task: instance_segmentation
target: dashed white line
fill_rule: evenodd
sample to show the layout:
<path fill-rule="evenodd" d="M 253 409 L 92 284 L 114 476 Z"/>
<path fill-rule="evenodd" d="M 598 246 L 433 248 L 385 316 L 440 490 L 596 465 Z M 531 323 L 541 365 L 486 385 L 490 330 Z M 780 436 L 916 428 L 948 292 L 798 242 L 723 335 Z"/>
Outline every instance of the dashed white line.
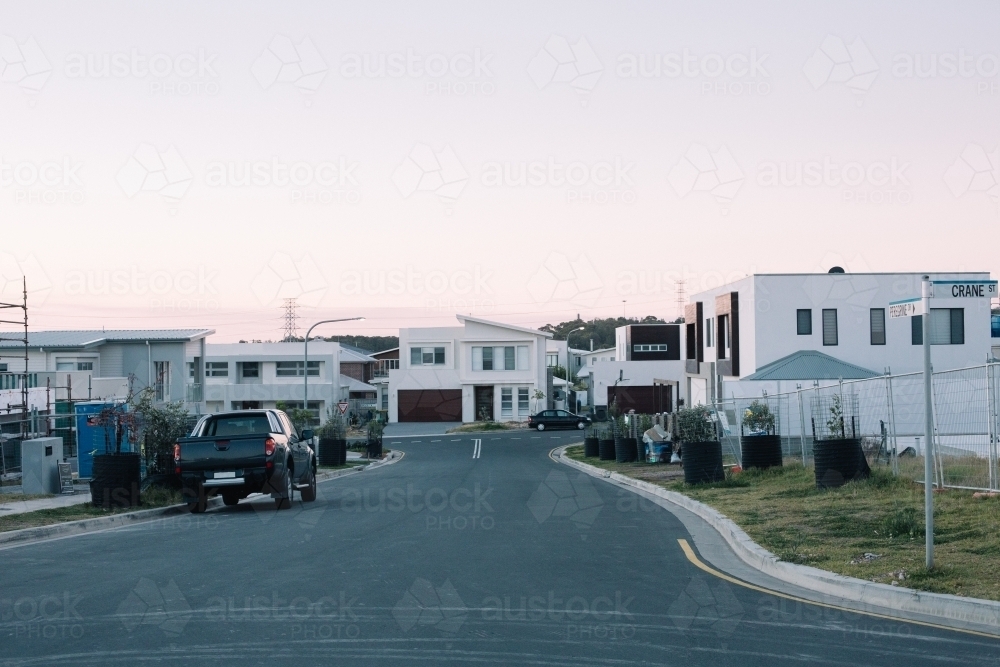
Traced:
<path fill-rule="evenodd" d="M 437 442 L 441 442 L 441 440 L 439 439 L 437 440 L 432 440 L 429 442 L 433 443 Z"/>

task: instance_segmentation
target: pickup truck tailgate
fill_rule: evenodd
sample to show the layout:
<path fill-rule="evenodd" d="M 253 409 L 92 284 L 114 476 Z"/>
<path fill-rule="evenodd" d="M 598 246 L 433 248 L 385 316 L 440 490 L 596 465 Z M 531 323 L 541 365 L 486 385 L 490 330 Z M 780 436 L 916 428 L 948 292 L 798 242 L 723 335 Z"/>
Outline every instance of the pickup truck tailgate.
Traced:
<path fill-rule="evenodd" d="M 265 464 L 265 436 L 246 436 L 242 437 L 214 437 L 188 438 L 179 440 L 181 451 L 181 467 L 186 471 L 233 470 L 245 468 L 262 468 Z"/>

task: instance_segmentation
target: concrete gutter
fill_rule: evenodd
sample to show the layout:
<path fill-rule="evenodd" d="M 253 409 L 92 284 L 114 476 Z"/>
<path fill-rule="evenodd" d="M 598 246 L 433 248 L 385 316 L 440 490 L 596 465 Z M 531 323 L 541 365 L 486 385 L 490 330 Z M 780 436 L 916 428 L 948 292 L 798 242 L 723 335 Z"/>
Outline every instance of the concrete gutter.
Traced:
<path fill-rule="evenodd" d="M 27 543 L 66 537 L 121 527 L 189 513 L 186 503 L 163 507 L 122 513 L 102 517 L 96 517 L 42 526 L 0 532 L 0 549 Z M 317 474 L 317 483 L 386 466 L 397 462 L 403 458 L 404 452 L 393 451 L 386 459 L 352 468 L 332 471 L 322 471 Z M 206 508 L 211 509 L 223 506 L 222 498 L 218 496 L 208 500 Z"/>
<path fill-rule="evenodd" d="M 561 462 L 588 474 L 636 491 L 640 491 L 687 510 L 701 519 L 717 531 L 732 550 L 746 565 L 777 580 L 823 596 L 853 603 L 852 607 L 902 619 L 934 621 L 948 627 L 972 630 L 1000 636 L 1000 602 L 919 591 L 903 587 L 877 583 L 833 573 L 807 566 L 785 562 L 756 543 L 734 522 L 713 508 L 684 495 L 647 482 L 598 468 L 564 456 L 565 449 L 571 445 L 565 445 L 553 451 Z"/>

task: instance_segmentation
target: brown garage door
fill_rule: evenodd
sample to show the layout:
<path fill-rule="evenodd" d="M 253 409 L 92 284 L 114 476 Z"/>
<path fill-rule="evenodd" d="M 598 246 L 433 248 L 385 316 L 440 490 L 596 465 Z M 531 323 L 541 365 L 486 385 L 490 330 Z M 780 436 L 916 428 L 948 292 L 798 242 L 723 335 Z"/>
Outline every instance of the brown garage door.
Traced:
<path fill-rule="evenodd" d="M 459 388 L 455 390 L 398 390 L 398 421 L 403 422 L 420 422 L 461 421 L 462 415 L 462 392 Z"/>

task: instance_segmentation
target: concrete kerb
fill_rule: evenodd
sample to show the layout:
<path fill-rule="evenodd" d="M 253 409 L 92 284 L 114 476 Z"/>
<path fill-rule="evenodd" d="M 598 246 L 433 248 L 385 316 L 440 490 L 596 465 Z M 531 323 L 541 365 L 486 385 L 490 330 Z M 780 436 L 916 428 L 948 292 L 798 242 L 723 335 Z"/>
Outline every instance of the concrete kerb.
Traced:
<path fill-rule="evenodd" d="M 699 517 L 717 531 L 736 555 L 749 566 L 776 579 L 808 591 L 853 602 L 863 609 L 906 620 L 910 614 L 916 620 L 932 619 L 949 627 L 970 629 L 1000 636 L 1000 602 L 933 593 L 876 583 L 782 561 L 752 540 L 738 525 L 716 510 L 682 494 L 666 490 L 659 486 L 614 472 L 610 472 L 563 456 L 568 444 L 553 450 L 559 461 L 597 478 L 601 478 L 627 488 L 639 490 L 685 509 Z"/>
<path fill-rule="evenodd" d="M 0 532 L 0 548 L 25 543 L 66 537 L 120 527 L 155 520 L 189 512 L 186 504 L 178 504 L 165 507 L 122 513 L 104 517 L 96 517 L 17 530 Z M 386 459 L 349 469 L 320 472 L 317 476 L 317 483 L 393 464 L 402 459 L 404 452 L 393 451 Z M 207 508 L 211 509 L 221 506 L 223 502 L 221 497 L 208 499 Z"/>

